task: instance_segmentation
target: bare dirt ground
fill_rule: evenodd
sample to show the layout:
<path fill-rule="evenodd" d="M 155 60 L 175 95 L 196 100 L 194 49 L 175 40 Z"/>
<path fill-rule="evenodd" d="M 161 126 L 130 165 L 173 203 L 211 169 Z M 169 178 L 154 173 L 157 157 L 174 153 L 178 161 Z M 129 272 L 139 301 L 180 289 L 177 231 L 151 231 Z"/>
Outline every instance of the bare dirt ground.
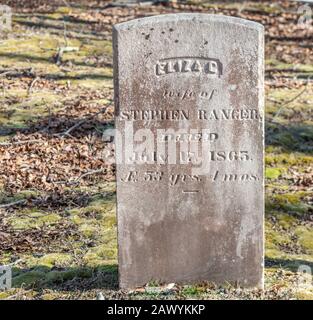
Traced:
<path fill-rule="evenodd" d="M 287 1 L 196 1 L 183 4 L 155 4 L 128 6 L 112 6 L 108 1 L 12 1 L 0 1 L 13 7 L 13 31 L 1 32 L 0 45 L 0 265 L 11 264 L 13 269 L 13 289 L 0 293 L 0 299 L 95 299 L 101 291 L 105 298 L 142 299 L 196 298 L 213 299 L 313 299 L 313 286 L 298 286 L 302 275 L 296 272 L 301 265 L 313 267 L 313 62 L 313 25 L 299 24 L 299 3 Z M 192 286 L 159 286 L 155 282 L 131 292 L 117 290 L 117 255 L 115 201 L 115 168 L 104 160 L 104 152 L 114 152 L 113 144 L 102 140 L 103 131 L 113 126 L 113 95 L 111 30 L 112 24 L 140 17 L 172 12 L 200 12 L 230 15 L 261 22 L 266 28 L 266 251 L 265 290 L 244 290 L 229 284 L 218 286 L 211 283 L 202 283 Z"/>

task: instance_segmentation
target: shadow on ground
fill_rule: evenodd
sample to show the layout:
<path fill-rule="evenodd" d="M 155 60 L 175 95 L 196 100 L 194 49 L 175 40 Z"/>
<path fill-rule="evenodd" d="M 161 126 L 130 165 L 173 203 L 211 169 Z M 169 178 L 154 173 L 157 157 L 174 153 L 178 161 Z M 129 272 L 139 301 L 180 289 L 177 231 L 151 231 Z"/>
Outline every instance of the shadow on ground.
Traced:
<path fill-rule="evenodd" d="M 308 261 L 304 260 L 294 259 L 289 259 L 271 258 L 265 258 L 265 265 L 266 267 L 277 268 L 281 268 L 286 269 L 293 272 L 297 272 L 300 266 L 307 266 L 311 268 L 312 271 L 313 269 L 313 262 Z"/>
<path fill-rule="evenodd" d="M 313 153 L 313 126 L 304 124 L 293 124 L 283 125 L 278 123 L 272 122 L 266 122 L 265 141 L 267 146 L 275 146 L 282 147 L 284 151 L 291 153 L 296 152 L 301 152 L 311 154 Z"/>

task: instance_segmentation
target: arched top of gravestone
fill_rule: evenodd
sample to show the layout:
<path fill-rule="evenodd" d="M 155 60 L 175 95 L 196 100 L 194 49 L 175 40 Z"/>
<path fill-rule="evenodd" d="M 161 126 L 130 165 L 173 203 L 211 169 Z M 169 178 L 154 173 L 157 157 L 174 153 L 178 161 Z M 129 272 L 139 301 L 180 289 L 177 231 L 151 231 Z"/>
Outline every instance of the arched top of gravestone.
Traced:
<path fill-rule="evenodd" d="M 178 14 L 169 14 L 159 15 L 148 17 L 136 19 L 129 21 L 117 24 L 113 26 L 113 30 L 119 31 L 130 30 L 135 28 L 139 28 L 143 27 L 147 25 L 167 23 L 177 23 L 185 21 L 189 21 L 199 23 L 212 23 L 212 22 L 230 25 L 240 26 L 251 29 L 254 29 L 258 31 L 263 31 L 264 27 L 262 24 L 252 21 L 235 17 L 221 15 L 217 15 L 200 13 L 180 13 Z"/>

